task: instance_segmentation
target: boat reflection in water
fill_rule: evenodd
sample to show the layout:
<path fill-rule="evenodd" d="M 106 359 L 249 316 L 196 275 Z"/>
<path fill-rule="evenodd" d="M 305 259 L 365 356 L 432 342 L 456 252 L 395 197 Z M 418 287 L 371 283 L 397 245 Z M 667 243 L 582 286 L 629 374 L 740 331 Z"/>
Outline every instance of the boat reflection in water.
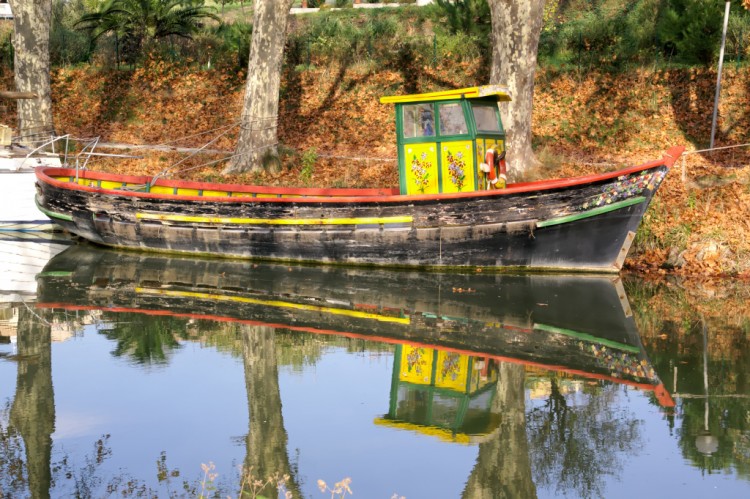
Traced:
<path fill-rule="evenodd" d="M 597 380 L 606 380 L 652 391 L 662 406 L 674 405 L 645 354 L 629 305 L 618 277 L 575 275 L 529 275 L 428 273 L 352 268 L 292 266 L 123 252 L 78 245 L 52 258 L 39 278 L 39 307 L 127 312 L 235 322 L 278 329 L 328 335 L 339 335 L 396 345 L 389 411 L 375 423 L 412 429 L 454 441 L 475 442 L 494 432 L 502 410 L 495 399 L 499 363 L 522 364 L 527 370 L 541 368 Z"/>

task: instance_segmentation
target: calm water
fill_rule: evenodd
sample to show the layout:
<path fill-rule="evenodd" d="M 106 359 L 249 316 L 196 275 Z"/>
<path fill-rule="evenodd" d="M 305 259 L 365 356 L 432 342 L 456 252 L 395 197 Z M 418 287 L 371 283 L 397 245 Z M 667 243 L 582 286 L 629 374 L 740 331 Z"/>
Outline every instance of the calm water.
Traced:
<path fill-rule="evenodd" d="M 5 271 L 0 314 L 0 497 L 192 497 L 209 494 L 239 497 L 242 466 L 259 479 L 277 473 L 290 475 L 284 487 L 296 497 L 332 497 L 318 489 L 319 478 L 331 485 L 349 476 L 354 498 L 563 497 L 750 497 L 750 313 L 747 306 L 750 286 L 727 281 L 700 288 L 624 277 L 455 275 L 270 265 L 145 255 L 74 246 L 49 260 L 38 275 L 36 291 L 12 292 Z M 203 467 L 216 477 L 205 481 Z"/>

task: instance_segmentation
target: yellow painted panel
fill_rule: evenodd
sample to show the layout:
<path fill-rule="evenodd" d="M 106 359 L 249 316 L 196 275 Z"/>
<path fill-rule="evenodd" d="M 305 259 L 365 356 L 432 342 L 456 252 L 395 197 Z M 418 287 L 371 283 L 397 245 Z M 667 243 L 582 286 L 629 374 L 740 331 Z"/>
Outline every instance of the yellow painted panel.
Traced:
<path fill-rule="evenodd" d="M 203 196 L 206 197 L 226 197 L 229 195 L 227 191 L 203 190 Z"/>
<path fill-rule="evenodd" d="M 104 189 L 118 189 L 122 188 L 123 184 L 122 182 L 104 181 L 102 181 L 100 186 Z"/>
<path fill-rule="evenodd" d="M 431 383 L 432 368 L 434 356 L 434 350 L 421 347 L 413 347 L 405 344 L 402 349 L 399 376 L 400 380 L 417 384 L 430 385 Z"/>
<path fill-rule="evenodd" d="M 472 145 L 472 141 L 457 141 L 457 142 L 442 143 L 441 150 L 442 180 L 442 192 L 447 193 L 475 191 L 475 164 L 473 156 Z"/>
<path fill-rule="evenodd" d="M 152 186 L 150 190 L 151 193 L 156 194 L 174 194 L 174 188 L 170 187 L 158 186 Z"/>
<path fill-rule="evenodd" d="M 438 181 L 438 173 L 437 148 L 436 143 L 424 143 L 422 144 L 408 144 L 404 145 L 405 170 L 407 194 L 433 194 L 439 192 Z"/>
<path fill-rule="evenodd" d="M 437 360 L 436 387 L 452 389 L 461 392 L 465 392 L 469 373 L 469 356 L 452 352 L 438 351 Z"/>
<path fill-rule="evenodd" d="M 200 191 L 196 189 L 180 188 L 178 188 L 177 193 L 178 195 L 185 196 L 199 196 Z"/>

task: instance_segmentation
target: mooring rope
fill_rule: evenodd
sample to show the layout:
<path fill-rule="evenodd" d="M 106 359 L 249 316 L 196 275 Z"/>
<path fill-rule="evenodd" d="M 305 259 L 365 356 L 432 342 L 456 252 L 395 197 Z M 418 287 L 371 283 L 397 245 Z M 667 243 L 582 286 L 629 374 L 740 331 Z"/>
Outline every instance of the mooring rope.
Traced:
<path fill-rule="evenodd" d="M 165 169 L 161 172 L 154 176 L 149 183 L 149 187 L 153 186 L 159 177 L 165 176 L 169 174 L 173 174 L 174 172 L 170 173 L 170 171 L 181 164 L 199 153 L 210 145 L 214 143 L 224 136 L 231 132 L 234 127 L 239 125 L 241 123 L 236 123 L 230 127 L 226 127 L 225 131 L 218 135 L 213 139 L 205 144 L 200 148 L 176 163 Z M 187 169 L 184 169 L 180 171 L 187 171 Z M 192 169 L 196 167 L 191 167 Z"/>

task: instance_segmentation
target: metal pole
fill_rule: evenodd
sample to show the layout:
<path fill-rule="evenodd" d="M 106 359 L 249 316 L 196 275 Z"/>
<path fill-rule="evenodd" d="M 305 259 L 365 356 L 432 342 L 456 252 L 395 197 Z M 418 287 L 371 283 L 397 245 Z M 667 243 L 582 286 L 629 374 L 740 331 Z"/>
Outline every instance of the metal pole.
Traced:
<path fill-rule="evenodd" d="M 714 104 L 710 142 L 710 149 L 713 149 L 716 128 L 718 108 L 721 84 L 721 76 L 722 72 L 726 37 L 731 1 L 725 1 L 725 12 L 723 26 L 723 31 L 718 67 L 716 90 Z"/>

